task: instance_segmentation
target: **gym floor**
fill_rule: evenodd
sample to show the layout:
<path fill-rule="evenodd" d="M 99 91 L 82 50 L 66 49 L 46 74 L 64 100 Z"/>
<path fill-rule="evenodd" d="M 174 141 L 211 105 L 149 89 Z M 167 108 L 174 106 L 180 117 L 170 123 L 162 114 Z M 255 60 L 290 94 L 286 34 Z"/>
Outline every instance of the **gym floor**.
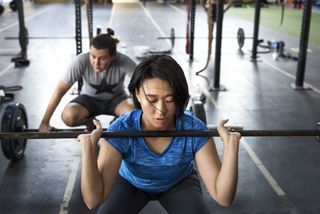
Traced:
<path fill-rule="evenodd" d="M 190 88 L 191 96 L 197 96 L 200 92 L 206 95 L 205 106 L 208 124 L 216 125 L 223 118 L 230 118 L 229 125 L 242 126 L 247 129 L 317 129 L 317 124 L 320 120 L 320 104 L 319 45 L 309 43 L 304 86 L 310 90 L 294 90 L 291 86 L 295 81 L 297 62 L 291 59 L 283 58 L 273 59 L 271 54 L 260 54 L 257 62 L 250 61 L 252 42 L 249 38 L 240 52 L 236 40 L 226 39 L 222 41 L 221 72 L 220 84 L 226 91 L 213 91 L 213 54 L 208 69 L 199 75 L 194 74 L 205 65 L 207 54 L 207 39 L 199 39 L 195 41 L 194 60 L 189 62 L 189 57 L 185 52 L 185 39 L 176 39 L 172 55 L 184 69 Z M 320 171 L 318 164 L 320 160 L 320 145 L 315 137 L 242 137 L 241 142 L 239 160 L 239 174 L 237 194 L 231 207 L 223 208 L 216 204 L 203 189 L 205 199 L 213 213 L 253 213 L 314 214 L 320 211 L 319 185 Z M 80 163 L 81 155 L 79 146 L 74 139 L 52 139 L 48 140 L 29 140 L 24 156 L 19 162 L 13 162 L 0 155 L 0 213 L 95 213 L 96 210 L 88 210 L 84 204 L 80 189 Z M 61 73 L 65 71 L 76 52 L 75 39 L 29 39 L 28 51 L 29 66 L 16 69 L 10 59 L 20 52 L 19 40 L 9 40 L 4 38 L 18 35 L 18 22 L 17 13 L 13 12 L 5 5 L 6 10 L 0 17 L 0 86 L 22 85 L 23 89 L 15 93 L 14 102 L 20 102 L 25 106 L 28 116 L 29 128 L 37 128 Z M 171 48 L 170 41 L 157 39 L 157 37 L 170 35 L 170 29 L 174 27 L 176 36 L 184 36 L 186 28 L 186 10 L 184 4 L 170 3 L 166 4 L 147 1 L 145 5 L 141 3 L 93 4 L 93 27 L 101 26 L 103 30 L 108 27 L 114 28 L 116 36 L 120 39 L 119 50 L 127 54 L 139 63 L 134 51 L 135 46 L 146 45 L 155 50 L 167 50 Z M 25 21 L 30 36 L 49 37 L 73 37 L 75 29 L 74 24 L 74 4 L 35 4 L 26 0 L 24 6 Z M 242 19 L 227 12 L 224 17 L 223 37 L 235 36 L 239 27 L 243 28 L 248 36 L 252 35 L 254 23 Z M 295 50 L 299 47 L 299 40 L 266 27 L 260 26 L 259 37 L 266 41 L 274 39 L 285 41 L 287 51 L 296 56 Z M 195 36 L 207 36 L 206 12 L 197 4 Z M 52 118 L 52 125 L 61 128 L 67 128 L 60 119 L 61 110 L 68 101 L 74 97 L 70 91 L 63 99 Z M 166 213 L 157 202 L 150 202 L 141 213 Z M 87 22 L 83 6 L 82 11 L 83 37 L 87 36 Z M 107 126 L 112 117 L 108 116 L 101 116 L 103 124 Z M 88 38 L 83 38 L 83 52 L 88 50 Z M 220 155 L 222 150 L 219 139 L 215 138 Z"/>

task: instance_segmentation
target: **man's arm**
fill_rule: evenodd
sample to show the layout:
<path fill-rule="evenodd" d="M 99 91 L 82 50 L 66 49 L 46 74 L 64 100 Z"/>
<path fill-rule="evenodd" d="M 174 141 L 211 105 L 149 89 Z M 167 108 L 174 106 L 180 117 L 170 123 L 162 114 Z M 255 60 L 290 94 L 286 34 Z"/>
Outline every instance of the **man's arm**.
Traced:
<path fill-rule="evenodd" d="M 70 86 L 66 84 L 62 81 L 60 80 L 50 100 L 44 115 L 42 119 L 41 123 L 39 127 L 39 131 L 42 132 L 49 132 L 52 128 L 50 125 L 50 120 L 56 108 L 60 102 L 62 98 L 65 94 L 70 88 L 72 86 Z"/>

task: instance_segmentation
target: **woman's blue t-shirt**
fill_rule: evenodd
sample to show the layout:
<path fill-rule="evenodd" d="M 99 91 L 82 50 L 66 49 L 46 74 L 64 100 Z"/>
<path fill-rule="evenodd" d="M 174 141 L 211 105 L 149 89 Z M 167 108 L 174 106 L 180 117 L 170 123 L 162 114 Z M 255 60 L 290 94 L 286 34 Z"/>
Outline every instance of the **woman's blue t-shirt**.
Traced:
<path fill-rule="evenodd" d="M 107 141 L 122 154 L 123 159 L 119 171 L 120 175 L 134 186 L 146 192 L 162 192 L 168 190 L 184 178 L 192 173 L 194 155 L 202 146 L 208 142 L 209 138 L 207 137 L 173 137 L 170 144 L 168 146 L 161 154 L 157 154 L 149 149 L 143 138 L 108 138 Z M 109 126 L 108 131 L 141 131 L 141 122 L 142 110 L 135 110 L 121 116 Z M 185 111 L 183 116 L 176 120 L 176 131 L 195 130 L 208 130 L 205 124 L 200 120 L 192 115 L 190 111 Z"/>

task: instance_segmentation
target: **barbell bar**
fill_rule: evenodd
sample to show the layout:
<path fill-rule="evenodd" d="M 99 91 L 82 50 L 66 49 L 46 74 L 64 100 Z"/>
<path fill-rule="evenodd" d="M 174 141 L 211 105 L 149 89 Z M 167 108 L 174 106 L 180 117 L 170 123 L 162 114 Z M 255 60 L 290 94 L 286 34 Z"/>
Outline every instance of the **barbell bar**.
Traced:
<path fill-rule="evenodd" d="M 47 133 L 58 132 L 73 132 L 88 133 L 89 131 L 84 128 L 75 128 L 57 129 L 57 128 Z M 243 130 L 243 126 L 225 126 L 228 130 L 233 131 L 239 131 Z M 21 132 L 32 133 L 40 133 L 39 130 L 40 129 L 25 129 Z M 213 125 L 207 125 L 209 131 L 210 130 L 216 130 L 217 128 L 217 126 Z M 105 130 L 108 128 L 104 127 L 103 126 L 103 130 Z M 0 133 L 0 140 L 1 138 L 1 131 Z M 13 133 L 11 132 L 5 132 L 8 133 Z M 17 133 L 22 133 L 18 131 Z M 106 132 L 108 132 L 107 130 Z"/>
<path fill-rule="evenodd" d="M 208 131 L 187 130 L 183 131 L 138 131 L 140 132 L 130 131 L 115 132 L 111 131 L 103 131 L 102 137 L 109 138 L 117 138 L 140 137 L 182 137 L 205 136 L 219 136 L 217 130 L 217 126 L 208 125 Z M 81 134 L 88 134 L 89 132 L 84 129 L 59 129 L 46 133 L 40 132 L 36 129 L 28 129 L 21 132 L 0 132 L 0 139 L 10 140 L 13 139 L 56 139 L 77 138 Z M 229 130 L 234 131 L 239 131 L 243 130 L 243 127 L 239 126 L 226 126 Z"/>
<path fill-rule="evenodd" d="M 103 131 L 102 137 L 107 138 L 117 138 L 140 137 L 218 137 L 219 134 L 216 128 L 203 131 L 192 130 L 178 131 L 141 131 L 137 132 L 133 131 L 122 131 L 118 132 L 114 131 Z M 48 133 L 34 132 L 4 132 L 0 133 L 0 139 L 50 139 L 73 138 L 77 138 L 80 134 L 84 134 L 89 132 L 77 130 L 79 131 L 53 131 Z M 240 133 L 242 137 L 278 137 L 309 136 L 320 136 L 320 130 L 256 130 L 246 130 L 234 128 L 233 129 L 229 127 L 230 131 L 235 131 Z"/>
<path fill-rule="evenodd" d="M 41 133 L 36 129 L 28 129 L 28 120 L 26 111 L 24 107 L 21 103 L 13 103 L 15 104 L 10 104 L 3 108 L 3 114 L 1 124 L 1 129 L 0 136 L 2 151 L 7 158 L 16 161 L 22 158 L 26 147 L 27 139 L 41 139 L 76 138 L 81 134 L 88 133 L 83 129 L 60 129 L 47 133 Z M 191 137 L 196 136 L 217 137 L 219 136 L 216 126 L 208 125 L 208 131 L 191 130 L 177 131 L 143 131 L 137 132 L 133 131 L 127 132 L 116 132 L 104 131 L 101 137 L 110 138 L 147 137 Z M 318 129 L 314 130 L 243 130 L 243 126 L 227 126 L 228 130 L 239 132 L 244 137 L 253 137 L 282 136 L 288 137 L 291 136 L 316 136 L 320 140 L 320 123 L 318 123 Z"/>
<path fill-rule="evenodd" d="M 221 39 L 237 39 L 238 45 L 240 50 L 244 45 L 244 43 L 246 39 L 253 39 L 253 37 L 245 37 L 245 33 L 243 29 L 244 28 L 238 28 L 237 35 L 236 37 L 224 37 Z M 170 36 L 164 37 L 157 37 L 157 39 L 168 39 L 170 40 L 172 45 L 176 44 L 175 43 L 175 39 L 186 39 L 186 37 L 184 36 L 175 36 L 175 32 L 174 28 L 171 28 Z M 195 37 L 195 39 L 208 39 L 208 37 Z M 215 38 L 214 36 L 213 38 Z"/>
<path fill-rule="evenodd" d="M 28 36 L 25 38 L 29 39 L 42 40 L 49 39 L 47 40 L 54 39 L 74 39 L 77 37 L 75 36 Z M 4 40 L 16 40 L 20 38 L 18 37 L 16 37 L 8 36 L 4 38 L 6 39 Z M 81 37 L 84 38 L 90 38 L 88 37 Z"/>
<path fill-rule="evenodd" d="M 217 130 L 200 131 L 192 130 L 186 130 L 184 131 L 141 131 L 137 132 L 131 131 L 116 132 L 110 131 L 105 131 L 102 133 L 102 137 L 109 138 L 117 138 L 140 137 L 218 137 L 219 135 Z M 48 133 L 34 132 L 6 132 L 0 133 L 0 139 L 48 139 L 71 138 L 76 138 L 78 135 L 87 133 L 89 132 L 83 131 L 63 131 L 61 132 L 57 131 L 53 131 Z M 320 136 L 320 130 L 232 130 L 238 132 L 244 137 L 258 137 L 283 136 L 287 137 L 296 136 Z"/>
<path fill-rule="evenodd" d="M 26 30 L 26 35 L 25 40 L 28 41 L 29 39 L 40 40 L 44 40 L 49 39 L 47 40 L 53 39 L 51 40 L 58 39 L 76 39 L 76 36 L 30 36 L 27 29 Z M 16 40 L 20 38 L 16 36 L 15 36 L 7 36 L 6 35 L 5 40 Z M 98 36 L 102 31 L 100 27 L 98 27 L 96 31 Z M 82 38 L 90 38 L 87 36 L 82 36 Z"/>
<path fill-rule="evenodd" d="M 17 91 L 22 89 L 23 87 L 19 85 L 10 86 L 6 86 L 0 85 L 0 90 L 3 90 L 4 92 L 11 91 Z"/>
<path fill-rule="evenodd" d="M 21 133 L 24 132 L 38 132 L 38 130 L 32 129 L 28 129 L 28 119 L 26 110 L 23 104 L 19 103 L 10 103 L 7 105 L 1 105 L 0 108 L 0 133 L 7 133 L 11 134 L 15 132 Z M 6 158 L 15 161 L 20 160 L 23 156 L 26 148 L 27 142 L 28 137 L 14 137 L 10 135 L 12 137 L 0 138 L 2 151 Z M 202 102 L 198 101 L 193 98 L 189 104 L 190 106 L 190 111 L 206 124 L 206 119 L 205 110 Z M 34 135 L 38 137 L 33 137 L 33 139 L 46 138 L 66 138 L 64 137 L 59 137 L 60 133 L 55 132 L 55 133 L 45 137 L 42 137 L 37 133 Z M 0 93 L 1 102 L 2 104 L 2 99 L 5 103 L 14 99 L 8 99 L 8 93 L 4 93 L 4 98 Z M 84 133 L 84 129 L 80 129 L 64 130 L 61 129 L 57 131 L 69 131 L 73 132 Z M 19 87 L 2 87 L 8 90 L 15 90 L 20 89 Z M 2 88 L 0 91 L 5 92 Z M 35 134 L 29 134 L 29 136 L 33 135 Z M 57 136 L 51 136 L 53 135 L 59 135 Z M 76 136 L 77 134 L 73 135 Z"/>

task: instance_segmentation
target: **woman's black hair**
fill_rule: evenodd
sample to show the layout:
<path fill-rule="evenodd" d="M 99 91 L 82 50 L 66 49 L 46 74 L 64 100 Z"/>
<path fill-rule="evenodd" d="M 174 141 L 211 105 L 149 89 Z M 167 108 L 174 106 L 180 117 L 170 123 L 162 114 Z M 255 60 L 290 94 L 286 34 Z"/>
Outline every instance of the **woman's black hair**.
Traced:
<path fill-rule="evenodd" d="M 145 79 L 158 78 L 167 82 L 168 82 L 172 89 L 174 102 L 177 108 L 177 117 L 182 115 L 188 103 L 189 98 L 189 94 L 188 85 L 183 71 L 179 64 L 171 57 L 166 55 L 161 54 L 159 55 L 152 55 L 144 59 L 136 68 L 129 84 L 128 89 L 132 97 L 135 107 L 141 109 L 141 106 L 136 96 L 136 89 L 140 89 Z"/>
<path fill-rule="evenodd" d="M 114 32 L 112 29 L 108 28 L 107 31 L 107 33 L 101 34 L 98 35 L 91 40 L 90 47 L 92 46 L 97 49 L 99 50 L 102 49 L 108 49 L 110 57 L 116 53 L 117 49 L 117 43 L 119 43 L 119 40 L 113 37 L 114 36 Z"/>

